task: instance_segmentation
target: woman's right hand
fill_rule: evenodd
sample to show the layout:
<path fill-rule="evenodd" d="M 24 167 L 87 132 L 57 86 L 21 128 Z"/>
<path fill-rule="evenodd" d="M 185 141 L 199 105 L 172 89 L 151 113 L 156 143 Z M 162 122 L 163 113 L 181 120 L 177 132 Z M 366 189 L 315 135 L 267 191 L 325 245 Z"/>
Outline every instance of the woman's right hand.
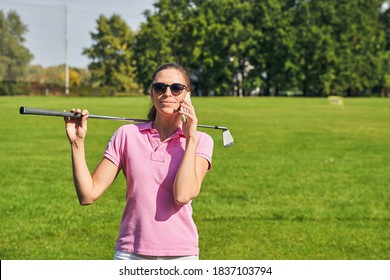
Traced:
<path fill-rule="evenodd" d="M 87 131 L 87 125 L 88 111 L 84 109 L 85 110 L 77 109 L 71 109 L 70 112 L 74 113 L 80 113 L 82 114 L 82 118 L 76 118 L 64 117 L 67 136 L 71 144 L 76 143 L 80 141 L 84 141 Z"/>

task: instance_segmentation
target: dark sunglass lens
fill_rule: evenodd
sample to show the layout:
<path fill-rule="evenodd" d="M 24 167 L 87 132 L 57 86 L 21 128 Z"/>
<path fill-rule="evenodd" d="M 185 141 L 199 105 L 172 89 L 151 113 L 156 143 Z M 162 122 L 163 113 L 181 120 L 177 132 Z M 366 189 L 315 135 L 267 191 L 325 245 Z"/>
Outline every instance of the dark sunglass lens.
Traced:
<path fill-rule="evenodd" d="M 153 91 L 157 94 L 162 94 L 166 91 L 166 87 L 167 87 L 165 84 L 161 83 L 157 83 L 153 84 Z"/>
<path fill-rule="evenodd" d="M 185 87 L 184 85 L 180 84 L 172 84 L 170 87 L 172 94 L 177 95 L 181 94 L 183 90 Z"/>

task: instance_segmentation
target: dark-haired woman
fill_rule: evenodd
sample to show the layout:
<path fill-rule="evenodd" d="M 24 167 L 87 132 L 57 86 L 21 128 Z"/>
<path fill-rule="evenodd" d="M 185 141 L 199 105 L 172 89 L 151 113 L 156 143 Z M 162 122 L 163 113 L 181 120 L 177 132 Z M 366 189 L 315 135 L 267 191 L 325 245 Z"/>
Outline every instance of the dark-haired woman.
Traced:
<path fill-rule="evenodd" d="M 115 248 L 115 259 L 198 259 L 199 253 L 197 228 L 193 220 L 191 202 L 199 194 L 204 177 L 211 167 L 213 147 L 213 142 L 210 136 L 197 130 L 197 117 L 193 104 L 185 98 L 192 93 L 188 75 L 182 66 L 172 63 L 159 66 L 152 77 L 153 81 L 150 90 L 152 105 L 148 115 L 149 122 L 141 124 L 127 124 L 122 126 L 115 132 L 106 148 L 104 156 L 92 175 L 88 169 L 85 156 L 84 140 L 86 135 L 88 110 L 73 109 L 70 111 L 81 113 L 82 119 L 65 118 L 66 132 L 71 145 L 74 182 L 80 205 L 88 205 L 97 200 L 112 183 L 121 170 L 125 176 L 127 185 L 126 203 Z M 187 121 L 181 121 L 183 116 Z"/>

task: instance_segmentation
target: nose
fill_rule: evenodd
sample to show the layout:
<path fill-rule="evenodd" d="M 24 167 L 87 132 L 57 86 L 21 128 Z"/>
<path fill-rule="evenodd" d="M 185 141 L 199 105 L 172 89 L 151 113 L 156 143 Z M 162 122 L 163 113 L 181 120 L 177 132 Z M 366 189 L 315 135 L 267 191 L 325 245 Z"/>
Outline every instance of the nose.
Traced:
<path fill-rule="evenodd" d="M 173 95 L 169 86 L 167 86 L 165 91 L 164 94 L 164 95 L 169 96 L 173 96 Z"/>

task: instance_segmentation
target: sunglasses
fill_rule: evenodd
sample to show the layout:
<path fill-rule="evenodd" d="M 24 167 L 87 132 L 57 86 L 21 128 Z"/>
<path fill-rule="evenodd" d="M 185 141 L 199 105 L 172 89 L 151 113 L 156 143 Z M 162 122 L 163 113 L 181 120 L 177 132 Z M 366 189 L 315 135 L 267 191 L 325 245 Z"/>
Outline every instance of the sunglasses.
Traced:
<path fill-rule="evenodd" d="M 174 96 L 176 96 L 180 95 L 183 91 L 185 89 L 189 90 L 188 89 L 185 85 L 178 83 L 176 83 L 169 85 L 162 83 L 161 83 L 157 82 L 159 83 L 154 83 L 152 84 L 152 88 L 153 92 L 159 95 L 163 94 L 165 93 L 167 88 L 169 87 L 171 92 Z"/>

